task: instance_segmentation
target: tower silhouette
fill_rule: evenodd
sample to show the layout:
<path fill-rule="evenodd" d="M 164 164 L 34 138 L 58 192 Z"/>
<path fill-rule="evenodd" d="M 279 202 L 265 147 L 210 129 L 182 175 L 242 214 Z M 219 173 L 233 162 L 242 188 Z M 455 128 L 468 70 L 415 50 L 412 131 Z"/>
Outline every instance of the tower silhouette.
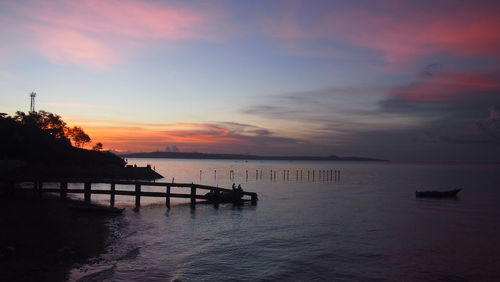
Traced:
<path fill-rule="evenodd" d="M 35 92 L 31 92 L 30 94 L 31 100 L 30 109 L 30 113 L 34 113 L 35 111 L 35 100 L 36 94 Z"/>

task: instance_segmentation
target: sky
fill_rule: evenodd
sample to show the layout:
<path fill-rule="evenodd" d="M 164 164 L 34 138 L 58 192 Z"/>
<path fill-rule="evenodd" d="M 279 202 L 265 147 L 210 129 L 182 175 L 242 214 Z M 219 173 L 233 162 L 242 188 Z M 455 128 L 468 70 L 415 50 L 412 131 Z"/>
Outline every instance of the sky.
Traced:
<path fill-rule="evenodd" d="M 361 156 L 413 162 L 500 162 L 500 1 L 419 1 L 383 0 L 375 1 L 293 0 L 251 1 L 69 0 L 0 0 L 0 112 L 29 111 L 31 91 L 37 92 L 36 109 L 59 114 L 70 126 L 79 125 L 97 142 L 102 142 L 105 149 L 126 152 L 164 151 L 174 146 L 183 152 L 229 153 L 269 155 Z"/>

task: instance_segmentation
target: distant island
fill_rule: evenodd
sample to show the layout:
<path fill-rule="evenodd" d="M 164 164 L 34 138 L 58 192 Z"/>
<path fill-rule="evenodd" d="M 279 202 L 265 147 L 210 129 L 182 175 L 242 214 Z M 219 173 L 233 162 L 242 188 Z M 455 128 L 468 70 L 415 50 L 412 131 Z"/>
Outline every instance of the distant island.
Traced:
<path fill-rule="evenodd" d="M 122 157 L 127 158 L 158 158 L 181 159 L 215 159 L 238 160 L 282 160 L 291 161 L 295 160 L 308 161 L 372 161 L 383 162 L 389 160 L 361 157 L 341 157 L 333 155 L 324 157 L 314 156 L 264 156 L 244 154 L 212 154 L 206 153 L 184 152 L 155 152 L 129 153 L 119 155 Z"/>

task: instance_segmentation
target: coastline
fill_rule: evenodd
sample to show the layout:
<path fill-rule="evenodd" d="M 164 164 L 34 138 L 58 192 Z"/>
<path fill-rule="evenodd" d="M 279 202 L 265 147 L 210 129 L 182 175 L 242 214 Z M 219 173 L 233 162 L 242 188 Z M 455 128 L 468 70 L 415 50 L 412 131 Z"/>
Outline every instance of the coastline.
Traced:
<path fill-rule="evenodd" d="M 89 263 L 92 259 L 105 252 L 107 241 L 110 235 L 110 230 L 107 223 L 115 216 L 112 215 L 86 212 L 69 208 L 77 201 L 71 200 L 60 200 L 49 195 L 39 199 L 27 193 L 12 198 L 0 197 L 0 225 L 3 229 L 0 233 L 0 277 L 6 281 L 64 281 L 68 279 L 69 271 L 81 264 Z"/>

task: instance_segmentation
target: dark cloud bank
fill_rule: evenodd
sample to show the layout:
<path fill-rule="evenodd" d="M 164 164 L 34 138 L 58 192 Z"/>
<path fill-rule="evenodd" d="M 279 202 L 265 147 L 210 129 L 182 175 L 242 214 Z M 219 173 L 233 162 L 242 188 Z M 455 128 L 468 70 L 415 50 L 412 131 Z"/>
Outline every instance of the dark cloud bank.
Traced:
<path fill-rule="evenodd" d="M 255 104 L 244 109 L 245 113 L 278 120 L 295 122 L 303 127 L 296 129 L 308 133 L 308 138 L 296 148 L 305 154 L 321 152 L 342 155 L 357 155 L 403 161 L 472 162 L 500 162 L 500 72 L 476 74 L 464 73 L 442 73 L 438 64 L 427 66 L 418 77 L 417 82 L 391 89 L 333 89 L 282 94 L 268 97 L 265 104 Z"/>

